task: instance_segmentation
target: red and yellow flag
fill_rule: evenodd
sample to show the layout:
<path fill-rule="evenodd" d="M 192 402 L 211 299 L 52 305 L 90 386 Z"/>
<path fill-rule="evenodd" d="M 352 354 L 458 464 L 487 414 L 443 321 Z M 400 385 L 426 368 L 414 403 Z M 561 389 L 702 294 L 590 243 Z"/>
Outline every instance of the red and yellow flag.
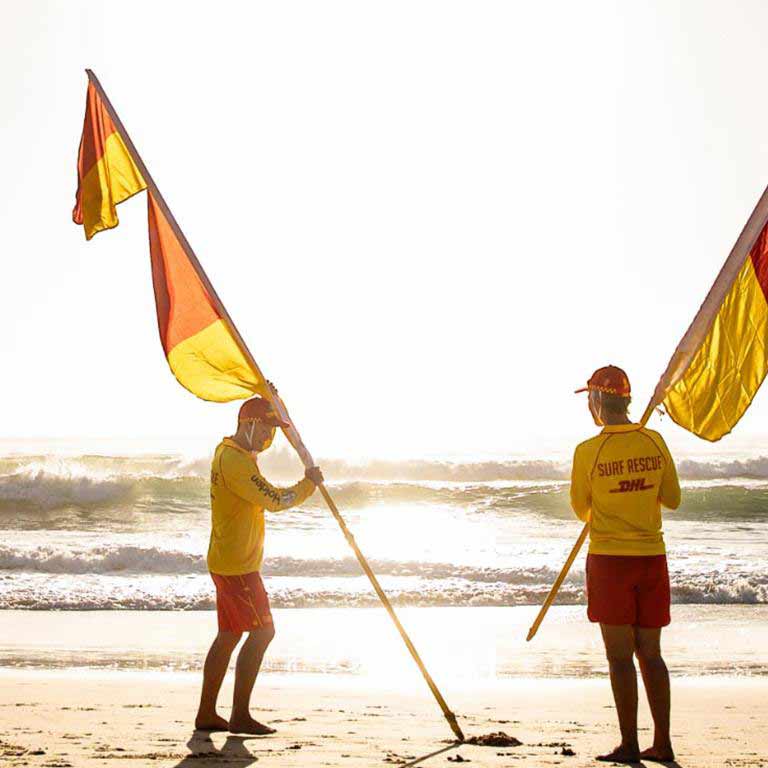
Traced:
<path fill-rule="evenodd" d="M 265 394 L 261 377 L 256 375 L 241 351 L 189 258 L 183 245 L 163 211 L 163 206 L 148 192 L 149 237 L 153 281 L 161 342 L 171 369 L 179 382 L 194 394 L 205 400 L 223 402 L 250 397 L 255 393 Z"/>
<path fill-rule="evenodd" d="M 130 154 L 93 83 L 89 83 L 88 87 L 84 125 L 78 156 L 78 184 L 73 219 L 75 223 L 84 225 L 86 239 L 90 240 L 99 231 L 116 227 L 119 223 L 115 206 L 147 187 L 146 183 Z"/>
<path fill-rule="evenodd" d="M 84 227 L 87 240 L 99 231 L 117 226 L 116 205 L 148 187 L 148 206 L 150 253 L 158 322 L 161 342 L 171 370 L 181 385 L 203 400 L 223 402 L 250 397 L 255 394 L 267 395 L 266 385 L 255 363 L 250 363 L 236 339 L 223 307 L 215 296 L 195 256 L 142 162 L 138 157 L 119 120 L 90 70 L 85 120 L 79 151 L 77 200 L 72 219 Z"/>
<path fill-rule="evenodd" d="M 748 408 L 768 372 L 768 188 L 757 206 L 692 324 L 677 349 L 659 383 L 646 413 L 661 403 L 672 419 L 682 427 L 707 440 L 716 441 L 731 431 Z"/>

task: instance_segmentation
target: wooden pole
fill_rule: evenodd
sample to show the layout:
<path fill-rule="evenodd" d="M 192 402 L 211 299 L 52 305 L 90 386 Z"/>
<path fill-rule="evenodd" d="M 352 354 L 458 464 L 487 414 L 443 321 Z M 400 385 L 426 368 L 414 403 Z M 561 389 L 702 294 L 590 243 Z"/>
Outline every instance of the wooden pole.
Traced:
<path fill-rule="evenodd" d="M 358 561 L 392 620 L 414 661 L 418 667 L 456 737 L 460 742 L 464 742 L 464 736 L 454 714 L 449 708 L 437 686 L 430 675 L 397 615 L 386 594 L 380 585 L 377 578 L 359 548 L 352 534 L 347 527 L 325 485 L 320 485 L 319 489 L 351 548 L 357 557 Z"/>
<path fill-rule="evenodd" d="M 580 551 L 587 537 L 589 530 L 589 521 L 584 526 L 565 563 L 552 586 L 527 635 L 527 641 L 531 641 L 536 634 L 548 611 L 555 599 L 561 586 Z M 653 397 L 647 407 L 640 422 L 643 427 L 652 414 L 655 406 L 654 401 Z"/>
<path fill-rule="evenodd" d="M 585 523 L 581 532 L 558 576 L 552 586 L 540 610 L 527 635 L 527 641 L 531 641 L 537 632 L 547 613 L 550 607 L 556 598 L 560 588 L 585 541 L 589 531 L 589 523 Z"/>
<path fill-rule="evenodd" d="M 243 355 L 259 379 L 265 383 L 263 393 L 273 404 L 278 412 L 291 426 L 284 432 L 307 468 L 312 467 L 314 463 L 279 396 L 266 382 L 267 381 L 207 276 L 203 268 L 156 185 L 95 74 L 89 69 L 85 69 L 89 79 L 97 90 L 109 114 L 146 182 L 149 189 L 165 216 L 221 316 Z M 356 556 L 358 561 L 395 625 L 407 648 L 422 674 L 457 739 L 463 743 L 464 737 L 455 715 L 449 708 L 396 614 L 390 602 L 348 528 L 325 485 L 321 484 L 318 488 Z"/>

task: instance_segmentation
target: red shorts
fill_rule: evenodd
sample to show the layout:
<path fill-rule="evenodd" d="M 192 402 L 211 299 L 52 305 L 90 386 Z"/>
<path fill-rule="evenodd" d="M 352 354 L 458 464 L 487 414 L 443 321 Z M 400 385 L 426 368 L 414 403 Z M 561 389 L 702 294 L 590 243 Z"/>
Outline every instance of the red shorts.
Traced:
<path fill-rule="evenodd" d="M 218 630 L 228 632 L 248 632 L 273 624 L 269 600 L 259 571 L 241 575 L 228 576 L 210 573 L 216 587 L 217 599 Z"/>
<path fill-rule="evenodd" d="M 586 572 L 588 604 L 588 616 L 590 621 L 610 625 L 631 625 L 643 628 L 660 628 L 670 624 L 670 586 L 666 556 L 619 556 L 588 554 Z"/>

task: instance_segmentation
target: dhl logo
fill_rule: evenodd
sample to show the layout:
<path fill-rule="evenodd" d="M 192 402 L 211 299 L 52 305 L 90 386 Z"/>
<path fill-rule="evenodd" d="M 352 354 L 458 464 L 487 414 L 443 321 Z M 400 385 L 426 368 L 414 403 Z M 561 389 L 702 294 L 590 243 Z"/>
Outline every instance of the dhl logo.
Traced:
<path fill-rule="evenodd" d="M 610 489 L 609 493 L 624 493 L 648 490 L 654 488 L 654 485 L 646 485 L 646 478 L 636 478 L 638 479 L 626 480 L 619 481 L 619 487 L 617 488 Z"/>

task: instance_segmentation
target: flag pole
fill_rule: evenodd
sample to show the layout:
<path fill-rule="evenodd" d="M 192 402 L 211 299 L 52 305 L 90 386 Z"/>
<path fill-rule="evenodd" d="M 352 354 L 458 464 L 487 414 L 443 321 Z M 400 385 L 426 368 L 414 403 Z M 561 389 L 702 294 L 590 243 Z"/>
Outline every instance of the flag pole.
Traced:
<path fill-rule="evenodd" d="M 224 322 L 253 371 L 260 380 L 267 381 L 217 293 L 163 197 L 95 74 L 90 69 L 86 69 L 87 76 L 96 89 L 135 163 L 139 169 L 151 193 L 170 225 Z M 389 614 L 413 659 L 417 665 L 457 739 L 463 743 L 464 737 L 455 715 L 450 709 L 425 666 L 387 596 L 348 528 L 327 488 L 321 483 L 318 487 L 327 505 L 382 603 Z M 263 392 L 290 425 L 284 432 L 307 468 L 314 466 L 314 462 L 289 416 L 280 396 L 267 383 Z"/>
<path fill-rule="evenodd" d="M 580 551 L 589 532 L 589 524 L 587 521 L 584 526 L 565 563 L 553 584 L 541 608 L 529 630 L 526 640 L 531 641 L 536 634 L 548 611 L 555 599 L 563 582 Z"/>
<path fill-rule="evenodd" d="M 536 634 L 544 619 L 549 609 L 555 600 L 560 588 L 580 551 L 588 535 L 590 524 L 586 522 L 563 567 L 554 582 L 528 633 L 526 640 L 531 641 Z M 644 427 L 652 414 L 655 404 L 653 396 L 644 413 L 640 423 Z"/>
<path fill-rule="evenodd" d="M 418 652 L 398 617 L 391 603 L 345 522 L 327 488 L 322 483 L 318 487 L 326 503 L 358 561 L 395 626 L 413 659 L 441 709 L 445 718 L 459 742 L 463 742 L 465 738 L 454 713 L 450 709 L 422 660 Z M 281 417 L 289 423 L 290 427 L 283 432 L 301 457 L 307 467 L 313 466 L 313 462 L 300 437 L 279 395 L 270 391 L 272 401 Z"/>

